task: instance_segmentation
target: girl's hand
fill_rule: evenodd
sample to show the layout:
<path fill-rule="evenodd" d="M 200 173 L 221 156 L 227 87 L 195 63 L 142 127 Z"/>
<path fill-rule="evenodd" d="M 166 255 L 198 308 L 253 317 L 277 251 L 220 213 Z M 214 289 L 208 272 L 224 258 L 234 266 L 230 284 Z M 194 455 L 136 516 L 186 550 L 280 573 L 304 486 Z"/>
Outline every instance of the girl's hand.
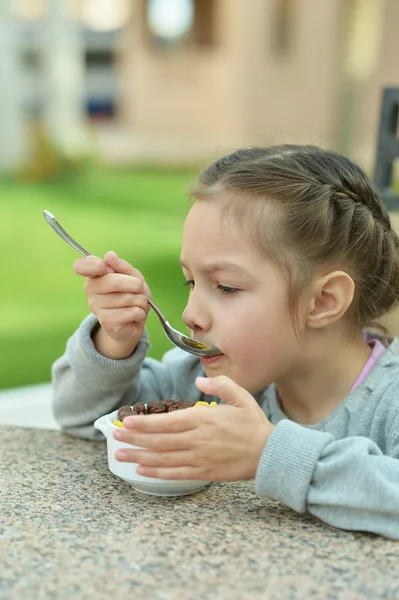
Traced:
<path fill-rule="evenodd" d="M 225 375 L 212 378 L 197 377 L 196 382 L 198 389 L 208 395 L 214 395 L 221 398 L 226 404 L 215 407 L 196 407 L 164 414 L 127 417 L 123 420 L 124 427 L 114 431 L 113 438 L 144 448 L 118 450 L 115 455 L 117 460 L 138 463 L 137 472 L 141 475 L 165 479 L 223 481 L 235 481 L 255 478 L 259 461 L 268 438 L 274 427 L 268 420 L 252 396 Z"/>
<path fill-rule="evenodd" d="M 77 274 L 86 278 L 84 290 L 91 312 L 95 314 L 101 326 L 94 339 L 95 344 L 100 353 L 113 358 L 122 358 L 132 353 L 143 333 L 149 308 L 145 294 L 150 295 L 150 291 L 141 273 L 124 260 L 119 258 L 114 252 L 107 252 L 103 260 L 94 256 L 84 257 L 75 261 L 74 270 Z"/>

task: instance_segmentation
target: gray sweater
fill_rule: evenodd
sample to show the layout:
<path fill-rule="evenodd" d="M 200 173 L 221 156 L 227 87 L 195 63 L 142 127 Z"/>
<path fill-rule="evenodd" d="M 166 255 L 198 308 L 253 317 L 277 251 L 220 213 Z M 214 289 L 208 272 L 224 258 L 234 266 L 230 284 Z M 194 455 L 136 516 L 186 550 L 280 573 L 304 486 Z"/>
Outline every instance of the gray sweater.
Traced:
<path fill-rule="evenodd" d="M 327 523 L 339 528 L 373 532 L 399 540 L 399 341 L 395 338 L 376 364 L 368 377 L 323 420 L 312 426 L 299 425 L 288 419 L 281 409 L 274 385 L 269 386 L 254 396 L 270 421 L 276 426 L 269 438 L 260 460 L 255 481 L 257 495 L 280 501 L 299 513 L 309 512 Z M 53 364 L 53 403 L 54 415 L 62 429 L 74 436 L 91 439 L 103 439 L 103 434 L 93 427 L 94 420 L 117 409 L 122 405 L 168 398 L 176 399 L 220 401 L 216 398 L 203 396 L 194 385 L 195 376 L 204 374 L 199 359 L 176 348 L 167 352 L 162 362 L 145 357 L 150 345 L 145 335 L 131 356 L 123 360 L 111 360 L 99 354 L 93 345 L 91 333 L 98 323 L 94 315 L 89 315 L 67 343 L 66 353 Z"/>

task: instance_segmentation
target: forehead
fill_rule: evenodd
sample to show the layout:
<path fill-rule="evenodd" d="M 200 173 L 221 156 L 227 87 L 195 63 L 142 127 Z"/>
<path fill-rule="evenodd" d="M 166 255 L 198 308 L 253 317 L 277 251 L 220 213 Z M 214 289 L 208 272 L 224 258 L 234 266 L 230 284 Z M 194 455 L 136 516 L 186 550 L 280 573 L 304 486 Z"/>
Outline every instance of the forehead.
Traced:
<path fill-rule="evenodd" d="M 223 204 L 212 199 L 203 199 L 195 201 L 188 214 L 183 228 L 182 251 L 182 261 L 187 264 L 195 259 L 204 258 L 210 258 L 215 261 L 220 260 L 243 260 L 254 262 L 265 260 L 252 241 L 249 231 L 244 227 L 239 225 L 236 220 L 223 213 Z"/>
<path fill-rule="evenodd" d="M 223 206 L 217 201 L 210 199 L 202 199 L 194 202 L 186 218 L 183 229 L 183 243 L 188 242 L 189 244 L 193 238 L 198 242 L 205 238 L 209 241 L 212 240 L 216 245 L 223 244 L 228 244 L 244 233 L 242 230 L 232 219 L 226 217 L 223 213 Z M 247 233 L 248 241 L 250 241 L 250 237 Z"/>

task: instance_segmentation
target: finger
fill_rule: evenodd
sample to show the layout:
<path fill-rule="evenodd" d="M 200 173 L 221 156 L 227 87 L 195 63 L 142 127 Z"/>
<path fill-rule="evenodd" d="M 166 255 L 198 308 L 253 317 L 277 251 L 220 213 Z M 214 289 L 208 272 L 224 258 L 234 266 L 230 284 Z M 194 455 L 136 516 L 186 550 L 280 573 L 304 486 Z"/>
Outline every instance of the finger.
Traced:
<path fill-rule="evenodd" d="M 75 261 L 73 267 L 76 274 L 80 276 L 87 277 L 101 277 L 107 273 L 108 266 L 106 262 L 102 259 L 94 256 L 87 256 L 89 257 L 80 258 Z"/>
<path fill-rule="evenodd" d="M 197 377 L 195 381 L 197 388 L 206 395 L 213 395 L 222 399 L 227 404 L 238 407 L 246 407 L 256 402 L 253 396 L 243 388 L 237 384 L 229 377 L 222 375 L 213 378 Z"/>
<path fill-rule="evenodd" d="M 99 310 L 95 313 L 99 321 L 103 328 L 111 330 L 116 327 L 121 327 L 131 323 L 143 323 L 147 317 L 147 312 L 141 308 L 137 307 L 126 307 L 124 308 L 120 308 Z"/>
<path fill-rule="evenodd" d="M 170 434 L 158 433 L 154 434 L 138 432 L 124 427 L 114 430 L 113 435 L 114 439 L 136 446 L 143 448 L 149 451 L 163 452 L 170 451 L 177 451 L 188 450 L 193 447 L 194 443 L 192 431 Z"/>
<path fill-rule="evenodd" d="M 209 477 L 197 467 L 188 466 L 184 466 L 168 468 L 162 467 L 147 467 L 143 465 L 140 465 L 135 469 L 138 474 L 146 477 L 170 480 L 198 480 L 209 481 Z"/>
<path fill-rule="evenodd" d="M 98 294 L 90 295 L 88 303 L 89 307 L 92 312 L 96 312 L 96 310 L 103 310 L 121 308 L 134 307 L 141 308 L 143 311 L 148 312 L 149 306 L 145 296 L 138 294 L 113 292 L 115 293 L 103 294 Z"/>
<path fill-rule="evenodd" d="M 84 286 L 85 291 L 94 294 L 110 294 L 115 292 L 122 293 L 126 293 L 143 294 L 144 292 L 143 282 L 136 277 L 128 276 L 122 274 L 114 273 L 105 275 L 103 277 L 94 279 L 88 278 Z"/>
<path fill-rule="evenodd" d="M 105 255 L 104 259 L 107 264 L 114 269 L 115 272 L 132 276 L 144 281 L 143 275 L 129 263 L 125 260 L 121 258 L 113 251 L 108 251 Z"/>
<path fill-rule="evenodd" d="M 208 408 L 203 407 L 203 411 L 201 411 L 201 407 L 195 407 L 163 414 L 141 415 L 126 417 L 123 421 L 124 426 L 129 429 L 145 433 L 179 433 L 192 430 L 197 428 L 199 420 L 199 413 L 205 411 L 210 412 Z"/>
<path fill-rule="evenodd" d="M 151 297 L 151 292 L 148 286 L 142 273 L 125 260 L 118 257 L 116 253 L 112 251 L 106 253 L 104 258 L 107 263 L 113 268 L 115 272 L 123 274 L 129 275 L 138 279 L 144 284 L 144 291 L 147 295 Z"/>
<path fill-rule="evenodd" d="M 146 467 L 153 467 L 174 468 L 184 466 L 193 467 L 191 456 L 191 453 L 178 451 L 176 452 L 151 452 L 144 450 L 138 450 L 122 449 L 116 451 L 115 456 L 116 459 L 121 462 L 130 462 L 142 465 Z"/>

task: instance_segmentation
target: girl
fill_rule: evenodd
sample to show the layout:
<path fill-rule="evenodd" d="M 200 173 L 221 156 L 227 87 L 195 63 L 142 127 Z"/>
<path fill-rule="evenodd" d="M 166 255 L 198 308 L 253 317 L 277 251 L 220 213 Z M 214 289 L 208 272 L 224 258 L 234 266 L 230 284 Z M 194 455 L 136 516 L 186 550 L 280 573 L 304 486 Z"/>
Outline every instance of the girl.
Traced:
<path fill-rule="evenodd" d="M 181 261 L 190 294 L 183 316 L 192 337 L 222 350 L 218 357 L 199 359 L 176 348 L 167 353 L 162 363 L 146 358 L 149 343 L 144 329 L 148 308 L 144 293 L 150 293 L 141 274 L 111 251 L 104 258 L 88 257 L 75 261 L 76 274 L 86 277 L 85 290 L 91 313 L 68 342 L 66 352 L 53 366 L 54 411 L 60 426 L 72 435 L 94 439 L 103 436 L 92 427 L 95 419 L 124 405 L 164 398 L 217 401 L 220 406 L 158 415 L 128 417 L 114 435 L 119 439 L 146 449 L 119 450 L 117 460 L 139 463 L 138 472 L 149 477 L 233 481 L 254 478 L 257 494 L 280 501 L 300 513 L 307 511 L 335 527 L 368 531 L 399 539 L 399 340 L 375 333 L 377 319 L 393 307 L 399 296 L 399 242 L 377 193 L 360 168 L 341 155 L 312 146 L 284 146 L 240 150 L 217 161 L 203 172 L 191 193 L 194 202 L 184 224 Z"/>

